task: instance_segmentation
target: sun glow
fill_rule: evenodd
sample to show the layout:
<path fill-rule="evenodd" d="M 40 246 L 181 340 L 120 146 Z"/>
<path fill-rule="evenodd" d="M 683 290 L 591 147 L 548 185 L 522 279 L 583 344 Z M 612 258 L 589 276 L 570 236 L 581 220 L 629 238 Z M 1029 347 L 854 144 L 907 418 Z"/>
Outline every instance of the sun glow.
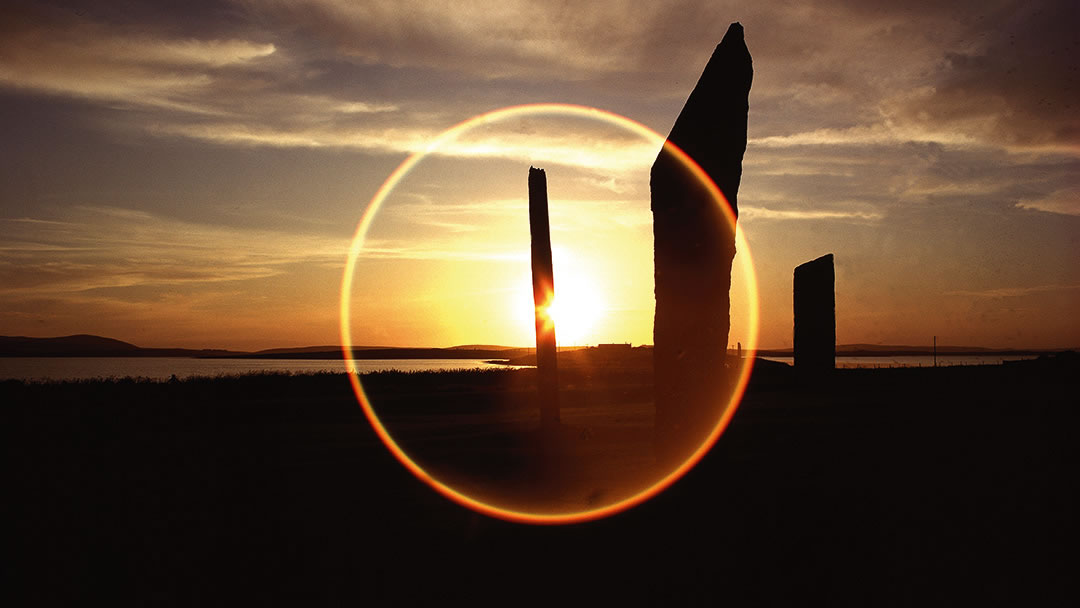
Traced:
<path fill-rule="evenodd" d="M 437 463 L 426 465 L 410 456 L 381 420 L 356 371 L 348 375 L 362 410 L 383 443 L 408 470 L 447 498 L 487 515 L 517 522 L 537 524 L 575 523 L 608 516 L 643 502 L 662 491 L 698 462 L 730 422 L 750 378 L 758 336 L 758 303 L 757 286 L 749 246 L 742 230 L 737 230 L 732 286 L 739 285 L 732 297 L 732 336 L 741 336 L 746 357 L 736 372 L 730 395 L 716 403 L 718 420 L 707 436 L 682 463 L 658 470 L 651 465 L 635 469 L 634 460 L 618 459 L 625 466 L 621 492 L 598 502 L 592 500 L 596 492 L 585 497 L 550 497 L 529 495 L 539 487 L 529 484 L 487 488 L 471 470 L 440 472 Z M 484 114 L 452 127 L 434 140 L 424 152 L 414 154 L 395 169 L 376 193 L 358 224 L 343 273 L 341 296 L 341 337 L 346 367 L 353 365 L 354 328 L 365 327 L 353 297 L 378 294 L 373 285 L 364 282 L 371 259 L 364 259 L 367 234 L 380 207 L 411 169 L 425 158 L 470 129 L 506 120 L 553 115 L 604 121 L 635 134 L 672 154 L 698 184 L 706 188 L 731 225 L 736 221 L 717 186 L 689 156 L 660 135 L 627 118 L 593 108 L 560 104 L 540 104 L 506 108 Z M 589 253 L 589 243 L 577 243 L 578 251 L 553 247 L 554 300 L 548 310 L 554 319 L 557 343 L 564 345 L 581 344 L 608 336 L 604 326 L 635 309 L 636 304 L 611 287 L 617 284 L 618 268 Z M 491 298 L 515 309 L 505 320 L 519 319 L 523 339 L 534 333 L 535 313 L 530 276 L 527 271 L 503 277 L 499 287 L 485 293 L 509 293 L 511 300 Z M 609 424 L 635 436 L 641 454 L 650 455 L 649 422 L 643 426 L 622 419 L 622 412 Z M 557 476 L 545 491 L 577 492 L 577 476 Z M 535 473 L 564 471 L 562 467 L 550 469 L 551 462 L 544 459 L 519 461 Z M 568 449 L 587 448 L 576 433 L 550 439 Z M 534 434 L 527 434 L 510 450 L 528 450 Z M 525 412 L 522 408 L 501 408 L 495 416 L 516 416 Z M 614 339 L 601 340 L 620 342 L 625 330 Z M 635 403 L 635 407 L 648 409 L 648 403 Z M 465 313 L 475 316 L 477 311 L 465 308 Z M 600 481 L 586 481 L 585 489 Z M 624 256 L 619 263 L 627 264 L 631 258 Z M 608 294 L 610 300 L 601 299 L 600 294 Z M 529 159 L 523 159 L 522 166 L 529 166 Z"/>
<path fill-rule="evenodd" d="M 597 342 L 592 332 L 597 321 L 601 319 L 606 309 L 601 296 L 591 283 L 580 275 L 569 274 L 563 277 L 563 281 L 557 284 L 555 296 L 547 311 L 555 326 L 557 344 L 565 346 L 589 344 Z"/>
<path fill-rule="evenodd" d="M 514 292 L 514 306 L 516 322 L 526 328 L 529 336 L 533 335 L 537 309 L 542 317 L 554 323 L 557 345 L 562 346 L 579 346 L 595 344 L 604 340 L 597 334 L 597 328 L 609 311 L 598 281 L 566 252 L 557 249 L 553 252 L 554 262 L 555 292 L 552 301 L 546 306 L 535 307 L 530 276 L 523 277 Z"/>

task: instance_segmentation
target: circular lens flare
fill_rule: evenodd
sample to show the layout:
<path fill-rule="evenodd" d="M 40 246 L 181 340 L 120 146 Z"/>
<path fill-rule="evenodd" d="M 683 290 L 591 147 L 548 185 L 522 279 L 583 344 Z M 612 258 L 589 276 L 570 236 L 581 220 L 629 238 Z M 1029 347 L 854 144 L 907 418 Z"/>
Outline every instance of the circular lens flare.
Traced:
<path fill-rule="evenodd" d="M 742 276 L 742 294 L 732 293 L 733 313 L 738 300 L 743 302 L 745 319 L 744 358 L 740 362 L 731 395 L 715 426 L 683 462 L 669 471 L 662 472 L 632 495 L 608 502 L 600 501 L 586 509 L 549 510 L 532 510 L 478 494 L 430 473 L 417 463 L 395 439 L 380 419 L 357 371 L 353 341 L 352 296 L 358 259 L 364 251 L 366 235 L 384 202 L 414 167 L 431 154 L 454 143 L 463 134 L 478 127 L 492 125 L 508 119 L 549 115 L 596 120 L 627 131 L 655 145 L 657 151 L 662 147 L 684 167 L 700 185 L 706 188 L 730 225 L 735 225 L 735 217 L 722 193 L 701 167 L 678 147 L 647 127 L 623 116 L 595 108 L 565 104 L 532 104 L 503 108 L 480 115 L 455 125 L 438 136 L 423 150 L 411 155 L 395 169 L 377 191 L 362 215 L 350 247 L 343 276 L 340 303 L 340 324 L 344 358 L 352 387 L 366 417 L 384 444 L 407 469 L 442 495 L 462 505 L 490 516 L 506 520 L 534 524 L 557 524 L 581 522 L 605 517 L 637 505 L 661 492 L 696 464 L 712 446 L 729 423 L 745 391 L 751 373 L 758 340 L 758 290 L 749 246 L 741 230 L 736 230 L 736 257 L 732 274 Z M 572 329 L 571 318 L 587 324 L 604 310 L 604 304 L 600 296 L 579 297 L 573 301 L 560 300 L 557 275 L 556 293 L 546 312 L 555 323 L 558 334 L 566 323 L 566 334 L 560 343 L 580 332 L 580 328 Z"/>

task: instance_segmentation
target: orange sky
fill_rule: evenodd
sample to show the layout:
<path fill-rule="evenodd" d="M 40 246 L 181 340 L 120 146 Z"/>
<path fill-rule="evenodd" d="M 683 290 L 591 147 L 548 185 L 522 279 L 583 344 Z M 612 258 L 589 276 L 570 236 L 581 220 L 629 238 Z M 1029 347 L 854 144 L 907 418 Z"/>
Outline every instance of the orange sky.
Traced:
<path fill-rule="evenodd" d="M 573 103 L 610 110 L 666 134 L 715 45 L 731 21 L 742 21 L 755 67 L 738 223 L 753 255 L 760 287 L 762 347 L 791 345 L 791 273 L 796 264 L 835 253 L 838 343 L 930 344 L 1049 348 L 1080 347 L 1080 121 L 1077 117 L 1076 3 L 904 3 L 819 0 L 797 3 L 606 3 L 588 8 L 509 0 L 452 7 L 420 2 L 356 3 L 331 0 L 284 0 L 270 3 L 212 2 L 192 4 L 8 3 L 0 11 L 0 114 L 6 142 L 0 151 L 0 335 L 54 336 L 89 332 L 148 346 L 255 348 L 337 343 L 339 291 L 348 245 L 369 201 L 396 166 L 453 124 L 500 107 L 539 102 Z M 647 176 L 656 146 L 608 124 L 538 115 L 476 131 L 417 165 L 375 218 L 356 272 L 354 342 L 389 345 L 524 344 L 529 340 L 526 181 L 529 164 L 545 167 L 549 179 L 557 291 L 575 294 L 579 313 L 564 321 L 561 343 L 651 342 L 651 230 Z"/>

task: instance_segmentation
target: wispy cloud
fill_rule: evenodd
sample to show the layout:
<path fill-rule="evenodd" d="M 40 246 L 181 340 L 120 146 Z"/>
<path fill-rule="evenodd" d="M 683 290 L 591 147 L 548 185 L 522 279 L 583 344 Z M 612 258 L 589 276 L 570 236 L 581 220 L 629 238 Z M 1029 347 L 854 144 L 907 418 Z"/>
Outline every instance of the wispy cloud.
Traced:
<path fill-rule="evenodd" d="M 274 54 L 277 48 L 270 43 L 238 39 L 186 39 L 149 34 L 131 28 L 113 27 L 82 20 L 58 20 L 43 15 L 9 14 L 14 24 L 0 38 L 0 85 L 21 89 L 129 105 L 140 105 L 196 113 L 212 113 L 214 109 L 202 103 L 199 93 L 214 84 L 216 70 L 231 66 L 249 64 Z"/>
<path fill-rule="evenodd" d="M 357 102 L 345 102 L 334 106 L 336 111 L 348 114 L 392 112 L 399 109 L 398 105 L 390 104 L 384 104 Z"/>
<path fill-rule="evenodd" d="M 403 153 L 409 153 L 421 149 L 436 136 L 434 132 L 405 129 L 389 129 L 385 130 L 368 128 L 338 129 L 311 126 L 283 127 L 262 126 L 228 122 L 210 123 L 161 123 L 149 125 L 148 130 L 153 134 L 165 136 L 178 136 L 221 144 L 247 146 L 318 148 L 348 148 Z"/>
<path fill-rule="evenodd" d="M 823 128 L 782 135 L 776 135 L 749 139 L 748 145 L 770 148 L 797 146 L 870 145 L 899 144 L 911 142 L 944 144 L 954 146 L 973 146 L 985 143 L 970 131 L 960 130 L 934 130 L 895 124 L 889 121 L 879 123 L 863 124 L 845 128 Z"/>
<path fill-rule="evenodd" d="M 1016 205 L 1021 208 L 1074 216 L 1080 216 L 1080 187 L 1055 191 L 1040 197 L 1031 197 L 1020 200 Z"/>
<path fill-rule="evenodd" d="M 495 248 L 488 250 L 476 248 L 455 247 L 453 243 L 449 243 L 442 247 L 437 244 L 418 244 L 392 240 L 375 240 L 366 242 L 358 255 L 358 259 L 381 260 L 395 259 L 404 260 L 456 261 L 477 262 L 481 261 L 504 262 L 520 262 L 529 260 L 529 252 L 522 249 L 501 249 Z"/>
<path fill-rule="evenodd" d="M 477 132 L 466 132 L 459 137 L 433 146 L 442 130 L 422 126 L 385 127 L 374 124 L 336 125 L 317 124 L 260 125 L 234 122 L 167 122 L 150 125 L 147 130 L 161 136 L 178 136 L 229 145 L 316 148 L 342 148 L 406 154 L 427 151 L 439 156 L 481 159 L 511 159 L 533 164 L 556 165 L 626 174 L 625 173 L 649 168 L 658 151 L 655 143 L 620 133 L 583 135 L 579 132 L 559 132 L 556 128 L 543 132 L 519 132 L 512 127 L 505 129 L 484 129 Z"/>
<path fill-rule="evenodd" d="M 548 4 L 517 0 L 484 0 L 464 5 L 410 1 L 360 3 L 336 0 L 277 0 L 269 2 L 243 2 L 263 13 L 264 17 L 295 26 L 334 45 L 335 50 L 368 62 L 400 67 L 424 67 L 469 72 L 491 79 L 531 74 L 577 79 L 632 69 L 647 53 L 641 47 L 650 45 L 650 27 L 656 27 L 658 18 L 685 24 L 684 31 L 720 25 L 724 17 L 712 11 L 695 10 L 692 6 L 675 6 L 669 2 L 641 3 L 619 2 L 596 6 Z M 631 20 L 621 19 L 614 28 L 612 19 L 632 11 L 637 18 Z"/>
<path fill-rule="evenodd" d="M 1038 294 L 1076 291 L 1080 290 L 1080 285 L 1037 285 L 1039 286 L 1016 287 L 1003 287 L 978 290 L 962 290 L 948 291 L 943 295 L 956 296 L 962 296 L 978 298 L 1004 298 L 1029 296 Z"/>
<path fill-rule="evenodd" d="M 883 218 L 883 214 L 875 211 L 811 210 L 786 209 L 786 210 L 744 205 L 740 207 L 740 218 L 745 219 L 786 220 L 844 220 L 877 221 Z"/>
<path fill-rule="evenodd" d="M 71 293 L 103 288 L 143 286 L 173 287 L 201 283 L 216 283 L 274 276 L 283 272 L 287 266 L 303 263 L 342 265 L 348 243 L 342 240 L 318 236 L 260 230 L 244 230 L 194 224 L 128 209 L 84 206 L 73 209 L 71 221 L 39 220 L 31 218 L 0 218 L 0 236 L 6 245 L 0 251 L 0 295 L 38 296 L 44 293 Z"/>

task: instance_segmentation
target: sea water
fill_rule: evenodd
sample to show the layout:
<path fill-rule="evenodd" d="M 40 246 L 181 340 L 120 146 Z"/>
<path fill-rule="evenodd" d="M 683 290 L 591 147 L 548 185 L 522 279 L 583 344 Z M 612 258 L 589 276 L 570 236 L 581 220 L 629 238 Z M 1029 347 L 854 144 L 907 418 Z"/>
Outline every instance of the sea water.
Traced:
<path fill-rule="evenodd" d="M 278 372 L 287 373 L 346 372 L 346 363 L 341 360 L 299 359 L 240 359 L 165 357 L 0 357 L 0 380 L 12 379 L 41 381 L 131 377 L 166 380 L 174 375 L 178 378 L 232 376 L 263 372 Z M 352 369 L 361 373 L 390 370 L 409 371 L 427 371 L 481 369 L 505 369 L 517 367 L 490 363 L 480 359 L 384 359 L 354 361 Z M 933 356 L 914 356 L 836 357 L 837 368 L 933 367 Z M 937 366 L 974 365 L 996 365 L 1006 361 L 1036 358 L 1031 356 L 992 355 L 938 355 Z M 763 357 L 769 360 L 793 364 L 793 357 Z"/>
<path fill-rule="evenodd" d="M 174 375 L 178 378 L 232 376 L 263 372 L 311 373 L 320 372 L 346 372 L 346 363 L 340 360 L 288 359 L 240 359 L 164 357 L 0 357 L 0 380 L 11 379 L 43 381 L 130 377 L 166 380 Z M 414 371 L 480 369 L 505 369 L 509 366 L 488 363 L 479 359 L 389 359 L 385 360 L 356 360 L 351 368 L 361 373 L 389 370 Z"/>
<path fill-rule="evenodd" d="M 837 368 L 884 368 L 907 367 L 933 367 L 935 364 L 933 355 L 916 355 L 914 356 L 865 356 L 857 357 L 837 356 L 835 360 Z M 1033 356 L 996 355 L 937 355 L 937 366 L 1000 365 L 1002 362 L 1037 358 Z M 770 356 L 761 358 L 793 365 L 794 357 L 776 357 Z"/>

